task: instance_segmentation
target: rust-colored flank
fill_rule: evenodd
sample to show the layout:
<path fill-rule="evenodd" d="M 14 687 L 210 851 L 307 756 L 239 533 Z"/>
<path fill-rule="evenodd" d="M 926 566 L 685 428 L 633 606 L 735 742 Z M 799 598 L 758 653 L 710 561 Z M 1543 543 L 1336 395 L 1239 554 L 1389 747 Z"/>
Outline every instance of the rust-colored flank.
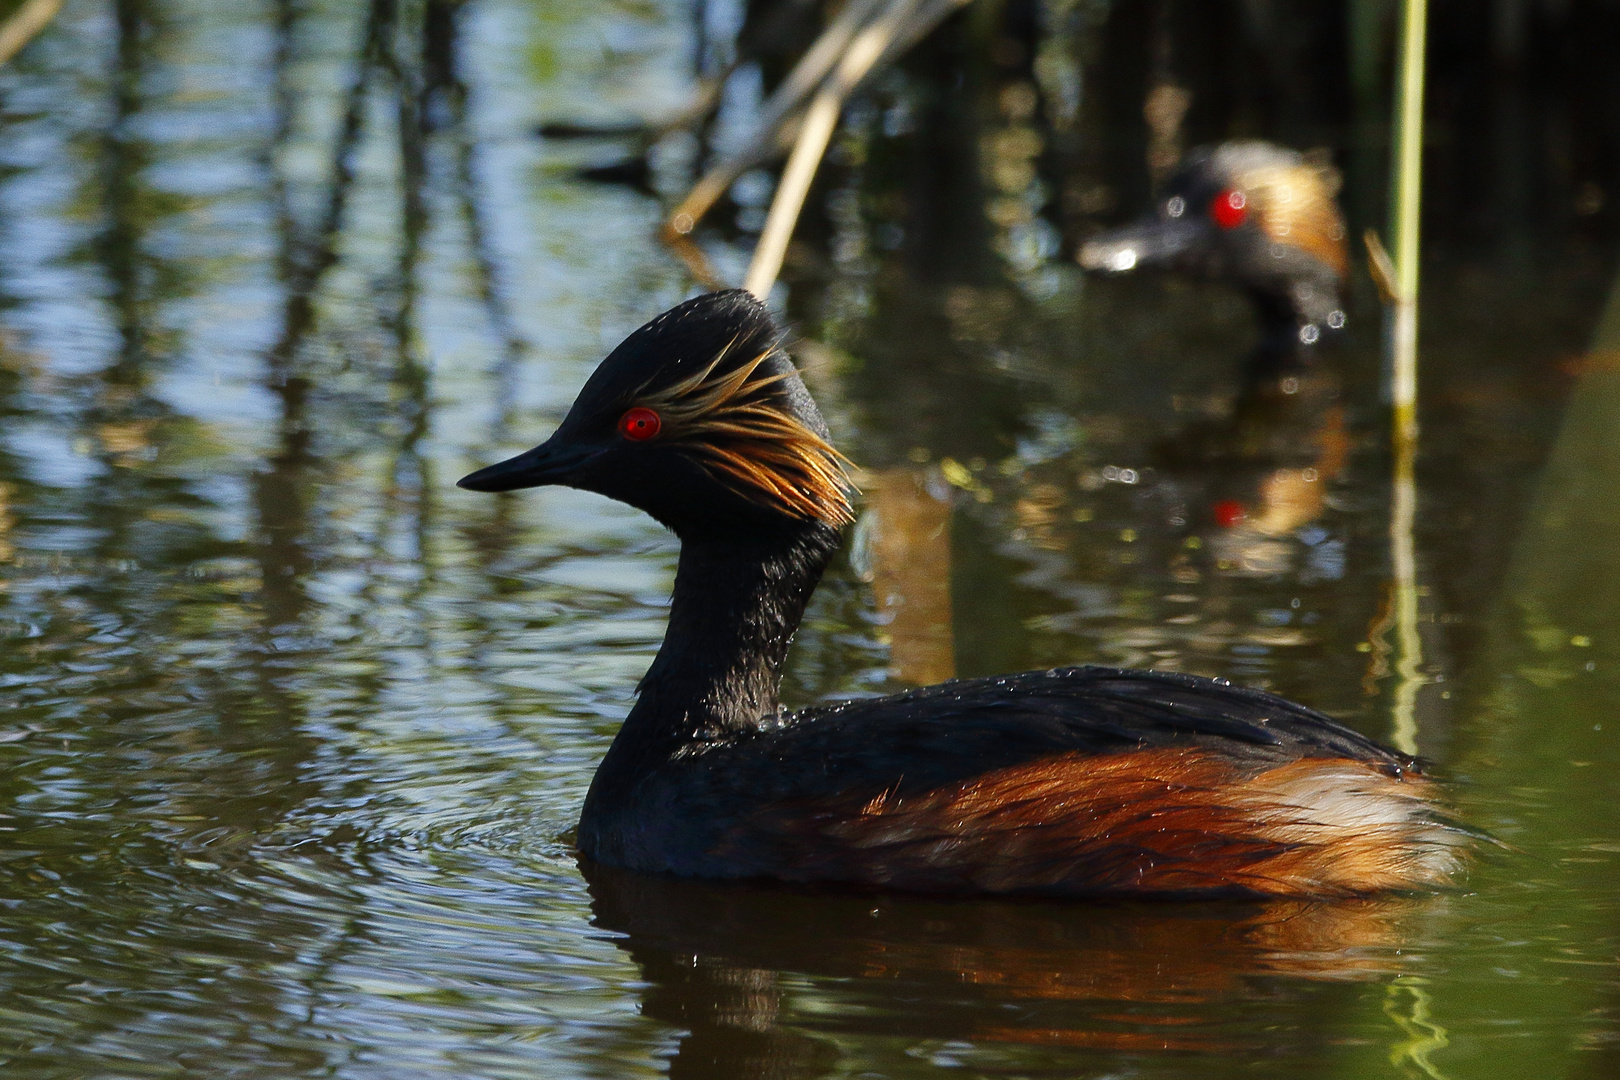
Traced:
<path fill-rule="evenodd" d="M 1190 747 L 1170 747 L 1100 755 L 1076 754 L 1044 758 L 904 799 L 880 793 L 859 801 L 838 798 L 823 805 L 762 814 L 738 841 L 772 845 L 787 840 L 804 852 L 803 866 L 783 876 L 829 877 L 895 887 L 936 891 L 1164 893 L 1238 892 L 1301 897 L 1345 897 L 1391 890 L 1430 889 L 1446 885 L 1462 865 L 1461 835 L 1432 814 L 1433 784 L 1415 773 L 1394 776 L 1370 762 L 1307 757 L 1251 774 L 1225 756 Z"/>

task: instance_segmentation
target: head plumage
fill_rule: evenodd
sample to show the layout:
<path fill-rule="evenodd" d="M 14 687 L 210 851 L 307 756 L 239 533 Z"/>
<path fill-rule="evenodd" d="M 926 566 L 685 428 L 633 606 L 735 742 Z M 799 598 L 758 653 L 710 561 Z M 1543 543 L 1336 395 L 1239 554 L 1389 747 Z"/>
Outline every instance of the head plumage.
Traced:
<path fill-rule="evenodd" d="M 1258 141 L 1224 143 L 1213 151 L 1210 162 L 1232 188 L 1243 191 L 1262 231 L 1271 239 L 1305 251 L 1343 278 L 1349 272 L 1345 223 L 1335 200 L 1342 179 L 1331 165 L 1315 161 L 1309 155 Z"/>
<path fill-rule="evenodd" d="M 635 404 L 655 410 L 663 420 L 663 441 L 680 449 L 736 494 L 796 517 L 817 519 L 836 527 L 853 522 L 846 459 L 825 438 L 784 405 L 785 391 L 799 380 L 798 372 L 782 357 L 775 341 L 748 341 L 753 355 L 734 360 L 744 336 L 739 333 L 701 367 L 663 386 L 652 380 L 631 396 Z"/>

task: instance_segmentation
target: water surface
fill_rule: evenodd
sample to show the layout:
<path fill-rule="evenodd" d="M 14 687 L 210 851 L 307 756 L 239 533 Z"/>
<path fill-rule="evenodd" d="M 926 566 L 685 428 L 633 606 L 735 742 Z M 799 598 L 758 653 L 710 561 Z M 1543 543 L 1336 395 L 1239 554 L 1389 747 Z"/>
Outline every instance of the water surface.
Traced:
<path fill-rule="evenodd" d="M 652 240 L 660 204 L 636 189 L 579 182 L 572 168 L 615 160 L 622 147 L 536 140 L 536 119 L 637 117 L 689 88 L 690 14 L 680 5 L 220 3 L 203 0 L 70 1 L 57 26 L 0 74 L 0 1050 L 7 1077 L 1140 1076 L 1609 1076 L 1620 1070 L 1620 375 L 1620 299 L 1610 298 L 1608 248 L 1559 240 L 1507 260 L 1442 249 L 1427 271 L 1418 746 L 1453 783 L 1461 815 L 1501 839 L 1458 894 L 1349 904 L 1100 904 L 956 900 L 657 880 L 579 867 L 569 837 L 588 780 L 660 639 L 676 546 L 654 523 L 614 503 L 562 489 L 492 499 L 452 487 L 463 472 L 540 441 L 603 352 L 642 321 L 697 289 L 682 264 Z M 1082 281 L 1029 201 L 1017 94 L 971 132 L 926 140 L 903 81 L 855 111 L 780 299 L 804 340 L 798 353 L 867 489 L 866 515 L 815 601 L 783 691 L 797 704 L 947 677 L 1092 661 L 1220 674 L 1292 695 L 1387 739 L 1395 684 L 1375 306 L 1360 294 L 1334 364 L 1343 413 L 1306 394 L 1271 419 L 1297 487 L 1278 493 L 1273 462 L 1209 464 L 1201 450 L 1229 412 L 1251 327 L 1243 299 L 1215 287 L 1152 280 Z M 975 184 L 1010 203 L 962 201 L 920 233 L 914 157 L 981 136 L 1003 149 Z M 727 274 L 747 256 L 746 198 L 706 248 Z M 691 147 L 674 139 L 655 156 L 654 186 L 678 183 Z M 1248 525 L 1221 526 L 1228 503 L 1247 507 Z"/>

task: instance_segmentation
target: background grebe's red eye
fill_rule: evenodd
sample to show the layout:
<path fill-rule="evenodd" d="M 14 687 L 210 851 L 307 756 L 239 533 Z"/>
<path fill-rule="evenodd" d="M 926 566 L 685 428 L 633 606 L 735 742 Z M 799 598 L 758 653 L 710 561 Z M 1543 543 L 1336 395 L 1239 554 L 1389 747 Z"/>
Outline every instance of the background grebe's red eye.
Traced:
<path fill-rule="evenodd" d="M 1211 218 L 1217 226 L 1223 229 L 1232 229 L 1242 224 L 1248 216 L 1246 198 L 1243 192 L 1233 189 L 1225 189 L 1218 193 L 1211 202 L 1209 210 Z"/>
<path fill-rule="evenodd" d="M 1211 508 L 1212 515 L 1216 524 L 1222 528 L 1232 528 L 1242 523 L 1248 517 L 1246 509 L 1242 503 L 1236 500 L 1227 499 L 1216 502 Z"/>
<path fill-rule="evenodd" d="M 619 420 L 618 429 L 621 435 L 633 441 L 646 441 L 656 436 L 661 428 L 661 420 L 657 412 L 649 408 L 635 407 L 626 411 Z"/>

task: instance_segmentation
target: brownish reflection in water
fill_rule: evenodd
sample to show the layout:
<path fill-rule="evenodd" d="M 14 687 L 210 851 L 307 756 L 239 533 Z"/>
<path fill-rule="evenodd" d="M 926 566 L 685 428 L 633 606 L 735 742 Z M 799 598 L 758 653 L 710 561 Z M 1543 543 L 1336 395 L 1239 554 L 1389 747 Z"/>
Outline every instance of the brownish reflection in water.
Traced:
<path fill-rule="evenodd" d="M 1218 565 L 1235 573 L 1275 573 L 1279 568 L 1275 541 L 1322 517 L 1333 483 L 1343 472 L 1351 448 L 1339 392 L 1339 379 L 1322 371 L 1306 376 L 1291 376 L 1248 390 L 1238 403 L 1231 421 L 1205 449 L 1216 463 L 1223 460 L 1231 466 L 1228 478 L 1207 509 L 1219 529 L 1213 546 Z"/>
<path fill-rule="evenodd" d="M 1083 904 L 1022 900 L 948 900 L 917 896 L 800 890 L 758 884 L 699 882 L 586 866 L 596 927 L 626 935 L 620 943 L 643 970 L 645 1014 L 689 1030 L 671 1067 L 671 1076 L 782 1077 L 817 1076 L 831 1068 L 836 1045 L 805 1032 L 1073 1047 L 1104 1051 L 1229 1053 L 1247 1048 L 1223 1021 L 1229 1006 L 1280 998 L 1278 980 L 1308 984 L 1357 983 L 1390 977 L 1404 969 L 1399 951 L 1419 922 L 1445 904 L 1444 897 L 1331 904 Z"/>
<path fill-rule="evenodd" d="M 862 482 L 867 507 L 873 515 L 870 548 L 872 583 L 878 610 L 888 616 L 892 674 L 906 683 L 927 684 L 951 678 L 955 673 L 951 598 L 950 499 L 937 497 L 927 489 L 926 476 L 913 469 L 892 468 L 865 475 Z"/>

